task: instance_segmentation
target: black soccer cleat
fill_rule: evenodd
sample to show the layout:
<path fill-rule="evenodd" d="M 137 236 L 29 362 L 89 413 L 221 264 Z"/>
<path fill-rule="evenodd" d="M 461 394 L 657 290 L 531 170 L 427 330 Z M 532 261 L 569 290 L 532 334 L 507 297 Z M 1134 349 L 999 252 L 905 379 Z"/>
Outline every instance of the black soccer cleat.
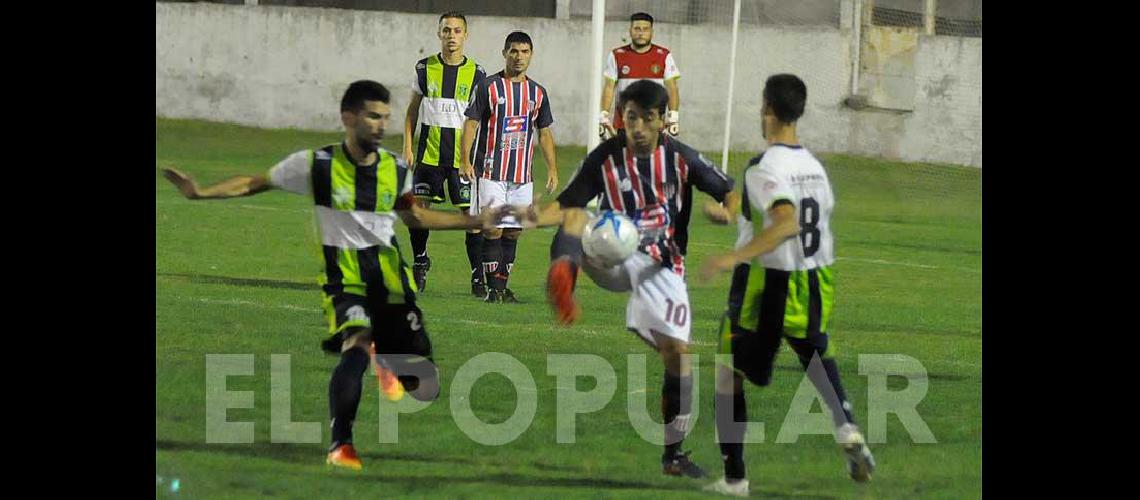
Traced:
<path fill-rule="evenodd" d="M 485 298 L 487 293 L 487 287 L 482 283 L 478 281 L 473 281 L 471 284 L 471 294 L 476 297 L 481 298 Z"/>
<path fill-rule="evenodd" d="M 666 475 L 699 479 L 708 476 L 703 469 L 689 459 L 690 452 L 678 453 L 670 457 L 666 455 L 662 457 L 662 463 L 663 473 Z"/>
<path fill-rule="evenodd" d="M 417 257 L 416 261 L 413 264 L 413 276 L 418 291 L 422 293 L 425 289 L 426 285 L 426 277 L 431 265 L 431 259 L 425 256 L 422 261 Z"/>
<path fill-rule="evenodd" d="M 508 288 L 500 292 L 501 293 L 500 298 L 501 302 L 506 303 L 521 303 L 516 297 L 513 291 Z"/>

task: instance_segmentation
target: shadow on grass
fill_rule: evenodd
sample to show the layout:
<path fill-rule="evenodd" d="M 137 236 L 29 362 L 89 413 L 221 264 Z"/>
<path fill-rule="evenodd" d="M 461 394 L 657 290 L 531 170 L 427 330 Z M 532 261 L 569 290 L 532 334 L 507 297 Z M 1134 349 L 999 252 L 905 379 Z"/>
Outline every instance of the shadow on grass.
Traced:
<path fill-rule="evenodd" d="M 195 274 L 175 273 L 156 273 L 156 276 L 184 279 L 189 282 L 200 284 L 218 284 L 262 288 L 271 288 L 306 291 L 319 290 L 319 285 L 315 282 L 307 283 L 279 280 L 257 279 Z"/>
<path fill-rule="evenodd" d="M 324 445 L 310 444 L 264 443 L 236 444 L 213 444 L 201 442 L 190 442 L 163 440 L 156 440 L 156 449 L 175 452 L 184 451 L 222 454 L 271 459 L 300 465 L 321 463 L 327 450 Z M 364 460 L 418 462 L 427 463 L 460 465 L 501 466 L 507 467 L 515 465 L 491 462 L 468 457 L 445 456 L 387 451 L 369 451 L 357 450 L 359 456 Z M 540 470 L 556 472 L 582 472 L 580 468 L 538 463 L 531 463 L 527 466 Z"/>

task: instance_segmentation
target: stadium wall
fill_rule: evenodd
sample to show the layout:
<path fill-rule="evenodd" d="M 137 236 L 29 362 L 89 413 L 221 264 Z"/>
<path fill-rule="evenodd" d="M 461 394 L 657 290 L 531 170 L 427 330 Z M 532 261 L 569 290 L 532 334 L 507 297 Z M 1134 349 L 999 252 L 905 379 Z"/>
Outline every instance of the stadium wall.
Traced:
<path fill-rule="evenodd" d="M 352 80 L 376 79 L 393 90 L 391 133 L 400 134 L 417 60 L 439 50 L 434 33 L 435 15 L 311 8 L 156 2 L 156 116 L 215 120 L 261 127 L 339 130 L 339 96 Z M 913 111 L 853 110 L 843 104 L 851 89 L 852 30 L 826 27 L 763 27 L 740 26 L 731 144 L 734 150 L 759 150 L 763 145 L 757 122 L 763 81 L 772 73 L 793 72 L 804 78 L 809 88 L 809 107 L 801 123 L 803 142 L 818 152 L 842 152 L 909 161 L 941 162 L 981 167 L 981 38 L 920 36 L 914 59 L 915 94 Z M 555 116 L 555 137 L 559 144 L 582 144 L 586 140 L 585 113 L 596 113 L 595 105 L 585 106 L 592 84 L 586 48 L 590 46 L 590 21 L 471 16 L 467 53 L 494 73 L 502 68 L 501 47 L 507 33 L 520 28 L 535 39 L 535 56 L 528 74 L 549 89 Z M 682 140 L 704 151 L 721 150 L 728 53 L 732 26 L 657 24 L 654 41 L 671 48 L 681 70 Z M 627 32 L 626 22 L 607 22 L 605 37 L 607 47 L 619 46 Z"/>

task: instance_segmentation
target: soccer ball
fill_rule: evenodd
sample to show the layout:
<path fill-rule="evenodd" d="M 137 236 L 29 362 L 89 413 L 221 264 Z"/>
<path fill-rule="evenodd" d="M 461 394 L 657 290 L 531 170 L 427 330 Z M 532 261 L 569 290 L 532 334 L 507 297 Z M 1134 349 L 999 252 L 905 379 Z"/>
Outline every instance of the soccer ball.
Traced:
<path fill-rule="evenodd" d="M 589 257 L 607 267 L 618 265 L 633 254 L 639 245 L 640 239 L 638 230 L 633 221 L 623 214 L 611 211 L 605 211 L 589 221 L 586 226 L 582 235 L 582 242 L 584 253 Z"/>

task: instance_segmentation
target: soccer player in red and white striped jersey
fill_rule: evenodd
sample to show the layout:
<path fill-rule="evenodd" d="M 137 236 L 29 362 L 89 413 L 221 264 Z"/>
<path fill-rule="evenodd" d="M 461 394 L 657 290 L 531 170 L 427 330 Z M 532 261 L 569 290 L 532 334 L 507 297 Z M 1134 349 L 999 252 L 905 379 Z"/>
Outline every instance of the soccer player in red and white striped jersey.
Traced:
<path fill-rule="evenodd" d="M 684 278 L 685 258 L 675 238 L 688 222 L 680 217 L 686 203 L 684 193 L 690 185 L 714 198 L 703 206 L 706 214 L 714 223 L 728 224 L 740 203 L 740 195 L 731 191 L 734 182 L 692 148 L 663 133 L 667 94 L 663 86 L 649 81 L 638 81 L 622 92 L 620 102 L 628 130 L 590 151 L 572 180 L 554 202 L 512 209 L 529 226 L 561 226 L 551 245 L 552 262 L 547 277 L 548 297 L 561 323 L 571 324 L 581 312 L 572 295 L 579 268 L 601 287 L 614 292 L 630 292 L 625 325 L 658 352 L 665 366 L 662 395 L 665 448 L 662 458 L 662 471 L 668 475 L 702 477 L 705 473 L 680 450 L 691 423 L 692 368 L 687 356 L 691 330 L 691 308 Z M 581 236 L 590 216 L 584 209 L 588 201 L 601 194 L 601 210 L 623 213 L 636 223 L 641 240 L 638 251 L 617 265 L 609 268 L 583 256 Z"/>
<path fill-rule="evenodd" d="M 547 167 L 546 193 L 553 193 L 558 184 L 554 138 L 550 127 L 554 122 L 549 95 L 544 87 L 526 75 L 533 53 L 533 42 L 527 33 L 515 31 L 507 36 L 504 46 L 505 70 L 487 77 L 477 85 L 467 110 L 462 139 L 463 175 L 471 179 L 478 175 L 477 198 L 472 204 L 473 213 L 504 205 L 529 205 L 533 199 L 532 161 L 534 132 L 538 129 L 538 139 Z M 518 302 L 507 285 L 514 263 L 518 239 L 523 228 L 512 218 L 507 218 L 493 231 L 484 231 L 483 268 L 487 286 L 486 302 Z M 474 144 L 477 129 L 480 137 L 485 137 L 481 144 Z M 474 163 L 470 160 L 473 147 L 477 148 Z"/>

